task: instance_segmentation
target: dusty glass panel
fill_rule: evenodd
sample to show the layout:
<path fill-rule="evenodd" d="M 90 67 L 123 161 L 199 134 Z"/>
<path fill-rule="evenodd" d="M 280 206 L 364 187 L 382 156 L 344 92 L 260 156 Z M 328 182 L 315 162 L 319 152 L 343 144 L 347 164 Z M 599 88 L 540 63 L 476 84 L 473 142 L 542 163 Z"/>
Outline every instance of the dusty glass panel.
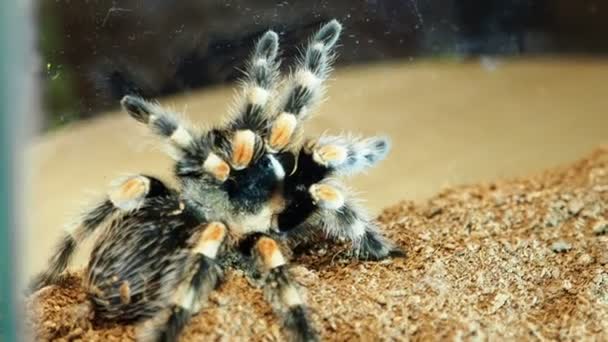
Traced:
<path fill-rule="evenodd" d="M 260 231 L 270 234 L 271 220 L 282 238 L 281 224 L 295 227 L 324 204 L 325 215 L 305 228 L 321 226 L 320 234 L 352 241 L 299 244 L 293 256 L 294 278 L 308 289 L 306 297 L 314 326 L 324 340 L 394 338 L 399 339 L 483 336 L 493 339 L 541 338 L 603 338 L 607 320 L 606 219 L 605 150 L 598 149 L 608 138 L 608 100 L 605 83 L 608 78 L 608 6 L 601 1 L 533 0 L 487 1 L 383 0 L 351 1 L 97 1 L 35 0 L 36 62 L 32 62 L 43 110 L 37 119 L 36 134 L 20 151 L 29 159 L 28 206 L 23 253 L 23 277 L 31 279 L 40 272 L 61 285 L 41 294 L 47 309 L 33 325 L 37 338 L 103 338 L 109 334 L 136 336 L 140 317 L 129 324 L 67 319 L 62 300 L 75 307 L 109 292 L 124 312 L 140 299 L 135 284 L 121 270 L 138 267 L 136 249 L 146 245 L 117 240 L 104 246 L 126 246 L 119 255 L 129 255 L 114 268 L 99 266 L 99 273 L 117 281 L 106 293 L 87 285 L 91 247 L 102 240 L 96 234 L 80 245 L 81 232 L 119 211 L 136 211 L 158 184 L 146 177 L 120 178 L 137 173 L 157 178 L 178 191 L 176 212 L 195 210 L 198 222 L 213 216 L 250 249 L 260 241 L 247 226 L 256 223 Z M 183 333 L 190 338 L 265 336 L 280 340 L 286 332 L 259 291 L 251 290 L 244 274 L 228 271 L 227 285 L 211 296 L 209 311 L 194 318 Z M 300 186 L 280 186 L 298 193 L 262 215 L 256 206 L 235 195 L 253 188 L 258 196 L 268 179 L 242 173 L 262 155 L 277 155 L 267 163 Z M 188 124 L 166 117 L 153 101 L 183 116 L 206 132 L 229 114 L 246 116 L 259 105 L 273 118 L 261 123 L 243 119 L 213 136 L 217 157 L 199 156 L 188 144 L 204 135 L 193 134 Z M 183 178 L 212 174 L 235 203 L 246 203 L 255 215 L 225 215 L 229 205 L 193 210 L 192 199 L 207 198 L 183 184 Z M 306 165 L 305 149 L 290 158 L 278 153 L 303 126 L 307 137 L 353 133 L 350 138 L 316 141 Z M 331 173 L 376 165 L 375 169 L 344 181 L 356 191 L 316 184 Z M 409 256 L 377 262 L 352 261 L 348 256 L 364 247 L 375 250 L 380 259 L 391 255 L 390 240 Z M 60 265 L 75 248 L 67 278 L 58 278 L 49 263 L 57 244 L 64 247 L 53 261 Z M 333 47 L 333 33 L 314 35 L 332 19 L 341 24 L 340 38 Z M 279 46 L 276 69 L 284 78 L 272 78 L 274 50 L 268 30 L 275 32 Z M 167 146 L 194 158 L 175 167 L 175 154 L 164 154 Z M 349 199 L 363 197 L 368 216 L 350 208 Z M 280 297 L 292 304 L 300 301 L 291 289 L 280 288 Z M 376 244 L 364 239 L 377 230 L 388 238 Z M 172 301 L 154 298 L 159 313 Z M 363 141 L 351 140 L 360 135 L 387 137 Z M 109 312 L 85 306 L 100 317 Z M 173 282 L 154 280 L 152 287 Z M 555 312 L 569 312 L 563 320 Z"/>

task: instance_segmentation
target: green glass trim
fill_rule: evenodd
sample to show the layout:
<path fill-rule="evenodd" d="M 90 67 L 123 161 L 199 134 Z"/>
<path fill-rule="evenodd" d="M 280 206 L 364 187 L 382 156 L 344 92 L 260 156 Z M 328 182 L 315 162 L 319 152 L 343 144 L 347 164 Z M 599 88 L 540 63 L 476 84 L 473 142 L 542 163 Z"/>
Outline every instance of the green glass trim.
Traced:
<path fill-rule="evenodd" d="M 15 291 L 17 286 L 15 249 L 16 235 L 14 193 L 15 195 L 14 172 L 15 166 L 14 157 L 17 121 L 11 114 L 18 106 L 15 102 L 18 98 L 15 93 L 18 87 L 14 87 L 14 81 L 26 75 L 18 75 L 19 55 L 24 52 L 19 32 L 28 32 L 20 29 L 29 23 L 19 20 L 24 18 L 24 2 L 5 0 L 0 2 L 0 145 L 0 341 L 17 341 L 17 325 L 19 321 L 17 315 L 17 304 L 20 300 Z"/>

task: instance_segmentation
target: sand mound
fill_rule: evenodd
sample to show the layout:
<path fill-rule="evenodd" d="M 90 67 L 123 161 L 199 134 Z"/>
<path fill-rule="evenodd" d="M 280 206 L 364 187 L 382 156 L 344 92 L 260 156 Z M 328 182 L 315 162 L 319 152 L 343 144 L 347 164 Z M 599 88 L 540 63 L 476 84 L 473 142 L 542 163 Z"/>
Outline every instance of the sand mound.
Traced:
<path fill-rule="evenodd" d="M 325 340 L 383 340 L 407 338 L 417 340 L 445 338 L 538 339 L 558 339 L 577 340 L 592 337 L 602 341 L 608 338 L 608 147 L 572 165 L 523 179 L 448 189 L 422 204 L 403 202 L 384 211 L 379 219 L 388 235 L 408 250 L 407 259 L 376 262 L 357 262 L 343 259 L 341 247 L 321 248 L 297 258 L 294 270 L 298 280 L 307 287 L 307 300 L 312 308 L 314 320 Z M 184 334 L 184 340 L 245 340 L 252 336 L 257 340 L 282 340 L 280 327 L 269 306 L 264 301 L 260 290 L 251 287 L 241 274 L 232 271 L 222 289 L 212 296 L 207 308 L 194 318 Z M 67 276 L 62 286 L 45 288 L 27 300 L 31 326 L 39 339 L 124 340 L 134 339 L 135 327 L 103 323 L 82 315 L 86 302 L 78 274 Z"/>

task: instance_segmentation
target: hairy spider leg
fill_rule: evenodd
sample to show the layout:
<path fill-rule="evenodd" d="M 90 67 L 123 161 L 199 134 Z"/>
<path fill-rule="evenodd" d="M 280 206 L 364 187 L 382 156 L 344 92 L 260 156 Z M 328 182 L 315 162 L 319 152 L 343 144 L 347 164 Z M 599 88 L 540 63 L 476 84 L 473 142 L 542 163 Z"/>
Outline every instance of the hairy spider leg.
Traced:
<path fill-rule="evenodd" d="M 142 326 L 142 332 L 140 336 L 141 340 L 166 341 L 176 341 L 185 326 L 193 315 L 197 313 L 212 291 L 218 287 L 223 278 L 223 271 L 216 259 L 226 239 L 227 229 L 225 225 L 219 222 L 212 222 L 204 226 L 204 230 L 192 250 L 190 259 L 186 264 L 186 272 L 183 280 L 176 290 L 171 303 L 166 311 L 160 313 L 149 322 L 145 322 Z"/>
<path fill-rule="evenodd" d="M 280 97 L 278 112 L 273 118 L 269 134 L 266 138 L 269 149 L 274 152 L 279 152 L 287 149 L 297 142 L 296 138 L 298 131 L 301 131 L 299 122 L 307 118 L 312 108 L 316 106 L 322 98 L 324 93 L 324 82 L 330 74 L 332 63 L 335 57 L 334 47 L 339 37 L 342 27 L 336 20 L 332 20 L 321 28 L 311 39 L 301 54 L 294 71 L 288 78 L 287 83 Z"/>
<path fill-rule="evenodd" d="M 47 285 L 55 284 L 60 278 L 60 274 L 65 270 L 79 245 L 90 236 L 104 223 L 111 220 L 114 215 L 130 211 L 138 208 L 146 198 L 164 195 L 171 191 L 159 180 L 149 176 L 137 175 L 120 179 L 109 192 L 108 196 L 90 209 L 84 214 L 77 224 L 67 226 L 60 241 L 48 263 L 47 269 L 33 278 L 28 291 L 33 292 Z"/>

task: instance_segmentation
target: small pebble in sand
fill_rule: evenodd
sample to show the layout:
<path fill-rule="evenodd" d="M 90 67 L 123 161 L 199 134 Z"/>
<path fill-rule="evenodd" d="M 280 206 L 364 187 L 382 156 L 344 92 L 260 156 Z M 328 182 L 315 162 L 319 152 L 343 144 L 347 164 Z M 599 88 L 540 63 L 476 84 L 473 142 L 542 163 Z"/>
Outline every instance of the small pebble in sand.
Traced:
<path fill-rule="evenodd" d="M 564 241 L 560 240 L 555 242 L 551 245 L 551 250 L 555 252 L 556 253 L 563 253 L 568 251 L 573 248 L 572 247 L 570 244 Z"/>
<path fill-rule="evenodd" d="M 589 254 L 585 253 L 586 254 L 582 254 L 578 259 L 578 263 L 581 265 L 589 265 L 593 263 L 595 261 L 593 256 Z"/>
<path fill-rule="evenodd" d="M 584 203 L 580 200 L 579 199 L 575 199 L 571 201 L 570 201 L 568 205 L 568 210 L 571 215 L 575 215 L 579 214 L 584 207 Z"/>
<path fill-rule="evenodd" d="M 608 221 L 604 220 L 599 220 L 594 224 L 592 229 L 595 234 L 598 235 L 604 234 L 608 233 Z"/>

